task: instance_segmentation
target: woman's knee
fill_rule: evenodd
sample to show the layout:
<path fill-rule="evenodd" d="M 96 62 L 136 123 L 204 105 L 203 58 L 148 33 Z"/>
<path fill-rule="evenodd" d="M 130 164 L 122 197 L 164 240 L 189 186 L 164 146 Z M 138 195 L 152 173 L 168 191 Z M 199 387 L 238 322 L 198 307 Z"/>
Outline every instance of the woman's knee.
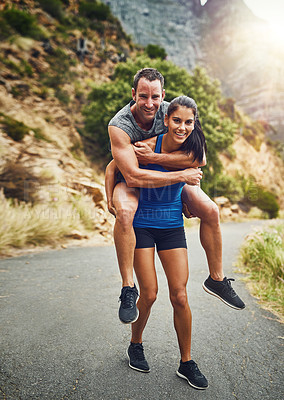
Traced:
<path fill-rule="evenodd" d="M 188 301 L 187 297 L 186 288 L 181 288 L 183 289 L 178 289 L 170 293 L 170 297 L 172 305 L 175 308 L 184 308 L 188 306 Z"/>
<path fill-rule="evenodd" d="M 152 289 L 145 292 L 141 291 L 140 296 L 141 301 L 143 301 L 145 305 L 149 308 L 153 305 L 157 298 L 157 291 L 156 289 Z"/>

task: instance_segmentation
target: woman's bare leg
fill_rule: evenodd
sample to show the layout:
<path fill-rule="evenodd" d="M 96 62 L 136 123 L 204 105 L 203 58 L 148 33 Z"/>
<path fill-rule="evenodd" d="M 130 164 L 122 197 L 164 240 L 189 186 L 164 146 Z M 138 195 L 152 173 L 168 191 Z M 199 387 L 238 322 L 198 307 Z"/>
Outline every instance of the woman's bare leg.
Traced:
<path fill-rule="evenodd" d="M 134 255 L 134 266 L 136 275 L 139 285 L 139 290 L 140 296 L 138 301 L 137 306 L 139 310 L 139 317 L 137 321 L 132 324 L 132 334 L 131 343 L 142 343 L 142 335 L 150 314 L 151 308 L 153 304 L 156 299 L 158 288 L 157 278 L 156 273 L 154 261 L 154 256 L 155 248 L 144 248 L 142 249 L 136 249 Z"/>
<path fill-rule="evenodd" d="M 171 302 L 174 310 L 174 324 L 177 335 L 181 356 L 181 360 L 184 362 L 191 360 L 191 331 L 192 317 L 190 308 L 188 302 L 186 287 L 189 275 L 188 268 L 187 249 L 181 248 L 168 250 L 163 250 L 158 253 L 167 277 Z"/>

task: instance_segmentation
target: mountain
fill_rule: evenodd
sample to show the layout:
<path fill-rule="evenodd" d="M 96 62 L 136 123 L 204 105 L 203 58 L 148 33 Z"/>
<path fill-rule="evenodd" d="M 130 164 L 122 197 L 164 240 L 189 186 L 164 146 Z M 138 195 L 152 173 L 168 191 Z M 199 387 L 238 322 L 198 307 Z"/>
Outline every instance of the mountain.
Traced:
<path fill-rule="evenodd" d="M 191 70 L 198 64 L 205 67 L 211 76 L 220 80 L 223 92 L 228 97 L 234 98 L 239 106 L 253 118 L 266 121 L 274 126 L 270 133 L 273 140 L 284 140 L 284 127 L 282 115 L 284 104 L 284 75 L 283 71 L 284 53 L 284 47 L 273 38 L 269 32 L 267 23 L 254 15 L 242 0 L 210 0 L 202 7 L 199 0 L 162 0 L 155 2 L 148 0 L 106 0 L 113 12 L 120 20 L 127 33 L 132 35 L 134 41 L 144 46 L 150 43 L 162 46 L 166 50 L 169 59 L 178 65 Z"/>

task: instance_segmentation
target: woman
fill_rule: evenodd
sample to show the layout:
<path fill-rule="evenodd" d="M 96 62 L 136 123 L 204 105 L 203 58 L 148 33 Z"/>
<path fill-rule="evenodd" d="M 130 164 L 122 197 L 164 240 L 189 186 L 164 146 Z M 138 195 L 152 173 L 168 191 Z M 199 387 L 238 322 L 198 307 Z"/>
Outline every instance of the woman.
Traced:
<path fill-rule="evenodd" d="M 127 352 L 130 367 L 141 372 L 149 372 L 150 368 L 145 358 L 142 342 L 142 335 L 150 314 L 151 308 L 156 298 L 158 289 L 154 258 L 155 246 L 167 277 L 170 298 L 174 311 L 174 324 L 177 335 L 181 357 L 180 364 L 177 375 L 187 380 L 190 385 L 198 389 L 205 389 L 209 386 L 206 378 L 199 370 L 196 364 L 191 358 L 191 311 L 188 303 L 186 287 L 189 274 L 188 270 L 187 247 L 183 224 L 181 195 L 183 184 L 176 184 L 160 188 L 141 188 L 138 208 L 133 223 L 136 236 L 136 246 L 134 258 L 134 267 L 140 290 L 140 295 L 137 305 L 139 312 L 139 317 L 132 325 L 132 335 L 130 345 Z M 183 151 L 193 156 L 196 167 L 204 165 L 206 146 L 205 139 L 197 117 L 197 106 L 193 99 L 185 96 L 176 97 L 170 104 L 165 119 L 165 124 L 168 128 L 168 132 L 162 135 L 148 139 L 147 144 L 156 152 L 168 153 L 178 151 Z M 109 188 L 114 185 L 114 177 L 116 169 L 113 161 L 106 170 L 106 188 L 109 199 Z M 140 167 L 154 170 L 167 171 L 162 167 L 155 164 Z"/>

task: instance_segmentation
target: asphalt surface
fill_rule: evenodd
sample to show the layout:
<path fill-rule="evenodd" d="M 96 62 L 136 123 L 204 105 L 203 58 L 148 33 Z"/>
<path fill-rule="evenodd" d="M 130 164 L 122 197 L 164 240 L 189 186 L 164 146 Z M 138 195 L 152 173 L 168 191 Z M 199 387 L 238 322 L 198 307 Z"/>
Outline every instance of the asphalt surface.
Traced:
<path fill-rule="evenodd" d="M 256 400 L 284 400 L 283 353 L 284 328 L 271 313 L 260 308 L 256 300 L 248 293 L 241 276 L 234 272 L 233 264 L 237 256 L 239 247 L 246 233 L 251 232 L 255 222 L 222 224 L 223 238 L 224 269 L 226 276 L 237 278 L 234 287 L 247 306 L 245 310 L 239 311 L 230 308 L 214 297 L 207 294 L 200 286 L 208 274 L 205 254 L 199 242 L 197 227 L 187 232 L 189 250 L 190 276 L 188 288 L 190 304 L 193 316 L 192 356 L 209 381 L 209 388 L 204 391 L 195 390 L 175 374 L 179 361 L 179 352 L 172 320 L 172 313 L 164 273 L 158 259 L 157 264 L 159 284 L 159 294 L 144 334 L 144 349 L 152 371 L 148 374 L 139 373 L 129 368 L 126 353 L 130 338 L 130 326 L 121 324 L 117 317 L 120 282 L 114 247 L 73 248 L 30 255 L 0 261 L 1 290 L 0 295 L 0 399 L 11 400 L 17 399 L 64 400 L 161 400 L 165 399 Z"/>

